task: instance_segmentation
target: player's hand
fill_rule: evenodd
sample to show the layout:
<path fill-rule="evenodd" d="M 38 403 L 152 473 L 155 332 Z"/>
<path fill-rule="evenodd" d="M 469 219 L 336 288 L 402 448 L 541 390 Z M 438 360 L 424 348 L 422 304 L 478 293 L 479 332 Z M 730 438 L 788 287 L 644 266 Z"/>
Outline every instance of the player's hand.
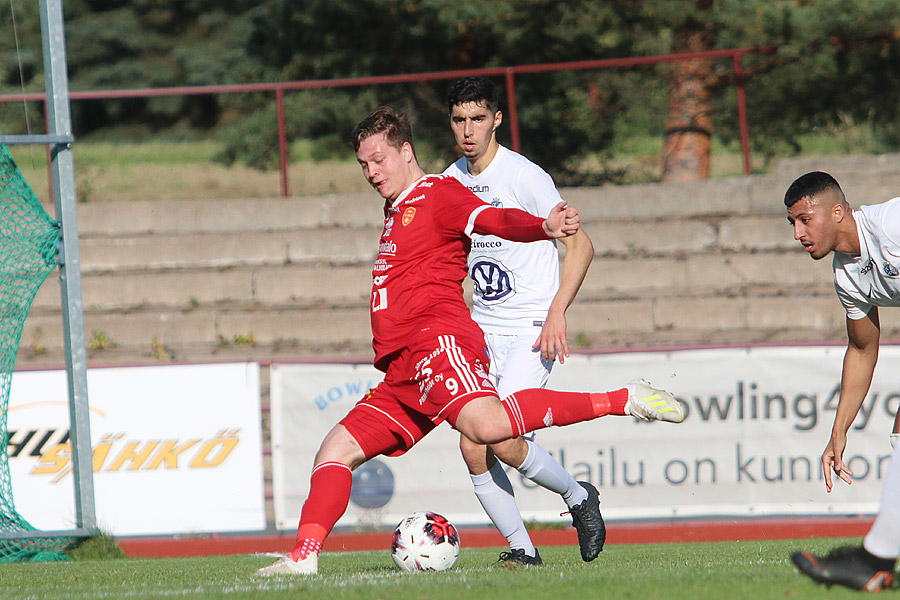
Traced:
<path fill-rule="evenodd" d="M 846 444 L 846 436 L 837 435 L 833 432 L 830 440 L 822 456 L 822 460 L 826 491 L 830 493 L 833 487 L 832 476 L 832 470 L 837 476 L 848 484 L 852 484 L 852 479 L 853 473 L 843 462 L 842 457 Z"/>
<path fill-rule="evenodd" d="M 563 200 L 553 208 L 543 224 L 544 232 L 551 238 L 561 238 L 573 235 L 580 229 L 580 217 L 577 210 L 573 207 L 568 206 Z"/>
<path fill-rule="evenodd" d="M 542 359 L 552 361 L 558 359 L 561 365 L 569 355 L 566 337 L 566 321 L 564 313 L 560 315 L 552 312 L 548 314 L 543 326 L 540 335 L 532 347 L 535 349 L 540 348 Z"/>

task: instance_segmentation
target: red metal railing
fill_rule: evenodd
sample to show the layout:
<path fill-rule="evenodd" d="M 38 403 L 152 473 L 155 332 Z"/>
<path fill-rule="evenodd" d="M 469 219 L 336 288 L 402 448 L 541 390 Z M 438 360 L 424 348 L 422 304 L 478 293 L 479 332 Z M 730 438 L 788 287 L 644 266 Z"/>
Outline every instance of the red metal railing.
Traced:
<path fill-rule="evenodd" d="M 364 77 L 270 83 L 206 86 L 185 86 L 161 88 L 82 91 L 70 91 L 70 101 L 115 99 L 262 92 L 274 92 L 277 109 L 277 124 L 282 196 L 290 196 L 284 101 L 284 92 L 324 88 L 336 88 L 455 79 L 470 75 L 505 76 L 508 115 L 512 146 L 515 151 L 520 151 L 520 136 L 515 93 L 515 75 L 574 70 L 612 69 L 696 59 L 733 59 L 737 104 L 744 175 L 749 175 L 751 170 L 745 84 L 741 60 L 746 54 L 771 52 L 774 48 L 738 48 L 700 52 L 608 59 L 603 59 L 433 72 Z M 39 93 L 0 94 L 0 103 L 15 101 L 46 101 L 44 94 Z"/>

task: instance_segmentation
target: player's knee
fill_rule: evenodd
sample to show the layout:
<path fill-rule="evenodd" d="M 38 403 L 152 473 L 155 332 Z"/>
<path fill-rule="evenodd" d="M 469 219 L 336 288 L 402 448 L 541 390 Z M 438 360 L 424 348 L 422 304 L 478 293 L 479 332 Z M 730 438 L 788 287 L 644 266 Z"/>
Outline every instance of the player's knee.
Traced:
<path fill-rule="evenodd" d="M 509 437 L 509 433 L 503 425 L 507 425 L 502 423 L 498 424 L 484 420 L 472 423 L 469 429 L 465 434 L 473 443 L 485 445 L 497 443 L 503 441 Z"/>
<path fill-rule="evenodd" d="M 460 438 L 460 448 L 461 454 L 468 469 L 470 474 L 478 475 L 487 472 L 493 463 L 493 457 L 488 446 L 482 444 L 478 444 L 470 440 L 463 435 Z"/>
<path fill-rule="evenodd" d="M 508 439 L 512 436 L 512 430 L 505 410 L 499 400 L 494 396 L 486 396 L 473 400 L 466 404 L 460 412 L 454 425 L 463 435 L 476 444 L 492 444 Z"/>
<path fill-rule="evenodd" d="M 528 454 L 529 447 L 525 439 L 521 437 L 517 437 L 491 445 L 490 449 L 495 456 L 504 463 L 514 468 L 519 468 L 523 463 Z"/>

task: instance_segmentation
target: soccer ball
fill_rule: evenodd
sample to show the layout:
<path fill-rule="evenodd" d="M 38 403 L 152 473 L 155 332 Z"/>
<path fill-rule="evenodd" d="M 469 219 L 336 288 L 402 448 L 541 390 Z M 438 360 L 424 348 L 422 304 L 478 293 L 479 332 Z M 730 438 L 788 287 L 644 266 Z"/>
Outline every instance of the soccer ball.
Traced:
<path fill-rule="evenodd" d="M 451 568 L 458 558 L 460 547 L 458 531 L 454 525 L 442 515 L 432 512 L 417 512 L 403 519 L 395 528 L 392 539 L 392 558 L 400 569 L 407 572 L 432 571 L 441 571 Z"/>

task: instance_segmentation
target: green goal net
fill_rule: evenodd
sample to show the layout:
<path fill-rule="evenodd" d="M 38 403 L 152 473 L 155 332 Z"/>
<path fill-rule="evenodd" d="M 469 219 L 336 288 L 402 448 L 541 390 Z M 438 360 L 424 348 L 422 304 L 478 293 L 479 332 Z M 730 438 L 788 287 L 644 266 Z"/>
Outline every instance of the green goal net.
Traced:
<path fill-rule="evenodd" d="M 20 172 L 5 146 L 0 145 L 0 533 L 4 534 L 36 530 L 15 510 L 9 466 L 7 418 L 11 382 L 20 341 L 26 318 L 36 293 L 49 274 L 56 268 L 56 256 L 60 233 L 59 225 L 43 209 L 37 197 Z M 73 538 L 22 537 L 18 538 L 2 537 L 0 541 L 0 562 L 66 559 L 60 552 L 73 542 Z"/>

